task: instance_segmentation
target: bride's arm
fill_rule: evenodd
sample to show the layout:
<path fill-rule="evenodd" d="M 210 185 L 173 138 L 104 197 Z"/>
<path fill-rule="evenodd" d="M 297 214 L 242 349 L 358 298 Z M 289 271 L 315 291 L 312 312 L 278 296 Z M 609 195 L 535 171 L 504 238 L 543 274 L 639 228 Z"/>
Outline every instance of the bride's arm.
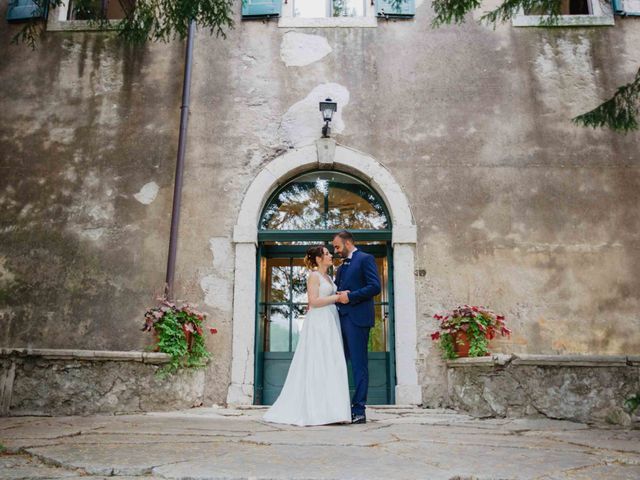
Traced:
<path fill-rule="evenodd" d="M 318 308 L 326 306 L 332 304 L 336 303 L 338 299 L 338 295 L 332 295 L 324 297 L 320 297 L 319 294 L 320 279 L 319 279 L 317 274 L 310 274 L 307 281 L 307 286 L 308 304 L 310 308 Z"/>

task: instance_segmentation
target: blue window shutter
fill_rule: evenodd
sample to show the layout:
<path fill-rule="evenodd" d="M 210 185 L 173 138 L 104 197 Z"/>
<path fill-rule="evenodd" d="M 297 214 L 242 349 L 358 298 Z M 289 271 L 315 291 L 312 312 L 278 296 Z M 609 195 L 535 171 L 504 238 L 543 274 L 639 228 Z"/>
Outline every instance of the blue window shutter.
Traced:
<path fill-rule="evenodd" d="M 7 21 L 23 21 L 35 18 L 43 18 L 45 15 L 45 10 L 42 6 L 46 0 L 40 0 L 40 6 L 32 0 L 9 0 L 7 15 Z"/>
<path fill-rule="evenodd" d="M 376 12 L 378 17 L 411 17 L 415 15 L 415 0 L 376 0 Z"/>
<path fill-rule="evenodd" d="M 613 5 L 614 13 L 623 16 L 627 15 L 636 16 L 640 16 L 640 0 L 613 0 Z"/>
<path fill-rule="evenodd" d="M 262 17 L 279 16 L 281 12 L 282 0 L 242 0 L 242 14 L 243 18 L 252 18 Z"/>

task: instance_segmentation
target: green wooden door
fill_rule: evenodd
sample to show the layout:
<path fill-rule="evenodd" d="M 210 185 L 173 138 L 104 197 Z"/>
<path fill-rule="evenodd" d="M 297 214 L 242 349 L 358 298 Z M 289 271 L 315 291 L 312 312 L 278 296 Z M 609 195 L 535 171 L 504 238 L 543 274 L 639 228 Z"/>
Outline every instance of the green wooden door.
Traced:
<path fill-rule="evenodd" d="M 275 191 L 264 206 L 258 226 L 259 245 L 257 263 L 255 370 L 255 403 L 268 405 L 273 403 L 280 393 L 296 348 L 306 309 L 306 272 L 302 260 L 309 245 L 324 243 L 329 246 L 335 234 L 345 228 L 354 234 L 358 247 L 376 257 L 383 287 L 381 294 L 375 298 L 376 322 L 371 332 L 369 348 L 369 370 L 370 376 L 368 398 L 369 404 L 394 404 L 395 374 L 391 240 L 392 228 L 390 215 L 381 197 L 361 180 L 346 173 L 330 170 L 304 173 L 288 182 Z"/>
<path fill-rule="evenodd" d="M 258 274 L 256 334 L 255 404 L 271 405 L 277 398 L 282 388 L 296 348 L 306 309 L 306 281 L 307 271 L 301 262 L 308 245 L 275 245 L 265 242 L 260 245 L 258 256 Z M 375 255 L 381 279 L 382 291 L 374 300 L 376 315 L 375 325 L 371 332 L 369 346 L 369 381 L 368 404 L 394 404 L 395 373 L 393 326 L 391 249 L 388 242 L 377 242 L 369 245 L 359 245 L 359 249 Z M 349 365 L 349 380 L 352 391 L 353 383 Z"/>

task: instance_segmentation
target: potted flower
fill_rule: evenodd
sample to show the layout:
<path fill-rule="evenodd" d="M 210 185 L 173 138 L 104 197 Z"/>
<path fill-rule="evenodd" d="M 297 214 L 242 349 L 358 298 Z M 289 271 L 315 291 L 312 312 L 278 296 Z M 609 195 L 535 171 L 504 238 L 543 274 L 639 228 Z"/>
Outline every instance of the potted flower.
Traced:
<path fill-rule="evenodd" d="M 210 356 L 205 344 L 204 332 L 207 328 L 212 335 L 217 333 L 216 328 L 210 328 L 203 326 L 207 315 L 198 311 L 192 305 L 185 303 L 179 305 L 165 298 L 159 298 L 161 305 L 147 309 L 144 316 L 145 320 L 142 331 L 154 332 L 156 340 L 156 350 L 171 355 L 171 360 L 168 365 L 159 371 L 160 376 L 175 372 L 180 367 L 194 368 L 203 367 Z"/>
<path fill-rule="evenodd" d="M 505 326 L 505 318 L 484 307 L 462 305 L 450 311 L 434 314 L 434 318 L 440 322 L 439 330 L 431 334 L 431 340 L 439 342 L 444 358 L 451 359 L 462 357 L 476 357 L 488 355 L 488 342 L 499 334 L 506 337 L 512 332 Z"/>

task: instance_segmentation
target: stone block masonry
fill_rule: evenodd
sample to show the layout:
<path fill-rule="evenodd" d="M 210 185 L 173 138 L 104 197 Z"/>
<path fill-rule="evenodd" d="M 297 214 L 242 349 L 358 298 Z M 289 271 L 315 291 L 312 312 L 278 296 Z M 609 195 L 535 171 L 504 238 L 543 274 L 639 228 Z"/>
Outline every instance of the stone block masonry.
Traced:
<path fill-rule="evenodd" d="M 639 417 L 632 417 L 624 408 L 624 400 L 640 392 L 640 358 L 636 356 L 543 355 L 519 355 L 496 355 L 479 358 L 465 358 L 448 361 L 448 389 L 449 401 L 453 407 L 466 411 L 477 417 L 518 417 L 540 415 L 550 418 L 583 422 L 631 425 Z"/>
<path fill-rule="evenodd" d="M 0 416 L 48 415 L 54 416 L 65 415 L 112 414 L 182 409 L 201 405 L 204 397 L 204 372 L 200 370 L 183 371 L 161 380 L 154 373 L 169 361 L 169 356 L 164 353 L 75 350 L 33 349 L 0 349 Z"/>

